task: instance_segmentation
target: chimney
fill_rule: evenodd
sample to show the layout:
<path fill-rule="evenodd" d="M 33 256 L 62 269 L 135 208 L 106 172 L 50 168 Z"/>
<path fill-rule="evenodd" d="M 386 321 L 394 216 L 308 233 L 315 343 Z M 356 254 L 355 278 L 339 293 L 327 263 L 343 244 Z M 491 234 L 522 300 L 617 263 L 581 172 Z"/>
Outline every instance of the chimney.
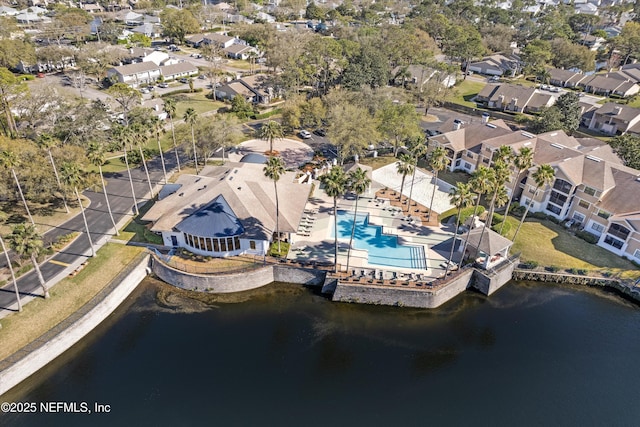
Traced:
<path fill-rule="evenodd" d="M 485 113 L 482 114 L 481 123 L 484 124 L 488 123 L 490 118 L 490 114 L 485 112 Z"/>
<path fill-rule="evenodd" d="M 613 111 L 613 115 L 617 115 L 621 114 L 622 110 L 622 108 L 621 106 L 617 106 L 615 107 L 614 107 Z"/>
<path fill-rule="evenodd" d="M 456 118 L 453 122 L 453 130 L 458 130 L 462 127 L 463 123 L 461 120 L 457 119 Z"/>

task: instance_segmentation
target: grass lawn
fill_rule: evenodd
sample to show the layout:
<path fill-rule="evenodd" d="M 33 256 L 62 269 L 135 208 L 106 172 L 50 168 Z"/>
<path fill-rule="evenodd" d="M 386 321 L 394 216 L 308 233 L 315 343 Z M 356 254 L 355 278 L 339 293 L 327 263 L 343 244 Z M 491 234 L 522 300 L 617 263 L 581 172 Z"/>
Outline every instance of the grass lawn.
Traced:
<path fill-rule="evenodd" d="M 278 251 L 278 242 L 274 241 L 271 245 L 269 250 L 268 253 L 269 256 L 285 258 L 289 252 L 290 244 L 286 242 L 280 242 L 280 251 Z"/>
<path fill-rule="evenodd" d="M 376 157 L 366 157 L 360 158 L 359 162 L 364 165 L 370 166 L 375 170 L 397 161 L 397 158 L 390 156 L 380 156 Z"/>
<path fill-rule="evenodd" d="M 208 112 L 213 111 L 225 106 L 223 102 L 213 100 L 206 98 L 207 91 L 189 94 L 180 94 L 169 96 L 176 100 L 176 119 L 181 119 L 188 108 L 193 108 L 198 115 Z"/>
<path fill-rule="evenodd" d="M 438 179 L 442 180 L 450 184 L 455 186 L 459 182 L 467 183 L 471 179 L 471 175 L 460 171 L 451 172 L 449 171 L 440 171 L 438 174 Z"/>
<path fill-rule="evenodd" d="M 531 218 L 523 224 L 511 253 L 521 252 L 523 261 L 532 260 L 538 262 L 542 266 L 557 266 L 563 269 L 573 268 L 604 271 L 608 270 L 627 278 L 634 278 L 640 275 L 640 271 L 630 262 L 608 251 L 593 244 L 588 243 L 570 233 L 562 225 Z M 511 216 L 507 219 L 512 225 L 507 237 L 512 238 L 518 223 L 517 219 Z"/>
<path fill-rule="evenodd" d="M 473 108 L 476 108 L 476 103 L 470 100 L 473 98 L 486 86 L 486 83 L 469 80 L 464 80 L 453 89 L 455 89 L 452 95 L 447 98 L 447 101 L 457 104 Z"/>
<path fill-rule="evenodd" d="M 162 237 L 155 234 L 146 227 L 150 223 L 139 219 L 152 207 L 154 203 L 150 201 L 139 209 L 140 213 L 133 219 L 120 231 L 120 235 L 112 237 L 115 239 L 134 242 L 143 243 L 163 244 Z"/>
<path fill-rule="evenodd" d="M 237 60 L 229 59 L 225 65 L 233 68 L 250 71 L 251 66 L 248 61 L 242 60 Z"/>
<path fill-rule="evenodd" d="M 145 250 L 142 248 L 125 246 L 117 244 L 108 244 L 98 251 L 96 257 L 90 259 L 86 267 L 73 278 L 66 278 L 53 287 L 50 291 L 51 298 L 47 300 L 37 298 L 24 306 L 23 312 L 12 314 L 1 320 L 2 326 L 0 330 L 0 360 L 5 358 L 42 335 L 76 311 L 91 299 L 101 290 L 127 265 L 132 261 L 135 256 Z"/>

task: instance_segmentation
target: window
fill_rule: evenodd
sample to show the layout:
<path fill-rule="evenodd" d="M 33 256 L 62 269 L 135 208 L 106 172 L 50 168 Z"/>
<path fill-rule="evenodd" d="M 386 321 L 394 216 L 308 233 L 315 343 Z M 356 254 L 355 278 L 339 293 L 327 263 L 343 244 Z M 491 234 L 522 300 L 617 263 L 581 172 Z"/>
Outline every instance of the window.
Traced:
<path fill-rule="evenodd" d="M 256 248 L 256 242 L 252 240 L 250 240 L 249 243 L 250 249 L 255 250 Z"/>
<path fill-rule="evenodd" d="M 473 159 L 474 157 L 473 153 L 472 153 L 469 151 L 468 151 L 465 153 L 466 157 Z"/>
<path fill-rule="evenodd" d="M 585 185 L 584 192 L 587 194 L 593 196 L 595 196 L 596 190 L 593 188 L 586 186 Z"/>
<path fill-rule="evenodd" d="M 621 249 L 624 243 L 624 242 L 607 235 L 605 238 L 604 243 L 605 243 L 617 249 Z"/>
<path fill-rule="evenodd" d="M 202 250 L 206 250 L 205 241 L 206 240 L 202 237 L 199 237 L 200 249 Z"/>
<path fill-rule="evenodd" d="M 604 226 L 598 223 L 594 222 L 593 224 L 592 222 L 591 228 L 596 231 L 601 233 L 604 229 Z"/>
<path fill-rule="evenodd" d="M 240 244 L 240 240 L 238 236 L 235 236 L 234 238 L 234 242 L 235 250 L 240 250 L 241 248 Z"/>
<path fill-rule="evenodd" d="M 581 223 L 585 220 L 586 216 L 578 212 L 574 212 L 572 219 L 576 221 L 577 223 Z"/>
<path fill-rule="evenodd" d="M 219 243 L 218 239 L 213 239 L 213 246 L 214 252 L 220 252 Z"/>
<path fill-rule="evenodd" d="M 205 238 L 206 246 L 206 250 L 210 252 L 212 251 L 212 243 L 210 238 Z"/>
<path fill-rule="evenodd" d="M 535 188 L 531 186 L 530 185 L 528 191 L 530 194 L 534 194 L 535 192 Z"/>
<path fill-rule="evenodd" d="M 590 203 L 586 201 L 582 200 L 580 200 L 578 204 L 580 208 L 589 209 L 590 205 Z"/>
<path fill-rule="evenodd" d="M 556 179 L 553 185 L 553 188 L 564 193 L 569 194 L 573 185 L 569 182 L 561 179 Z"/>
<path fill-rule="evenodd" d="M 599 210 L 597 214 L 598 216 L 602 218 L 607 219 L 610 217 L 610 213 L 607 212 L 602 210 Z"/>
<path fill-rule="evenodd" d="M 633 257 L 640 260 L 640 249 L 636 249 L 633 256 L 635 256 Z"/>
<path fill-rule="evenodd" d="M 220 239 L 220 248 L 221 252 L 225 252 L 227 251 L 226 242 L 224 238 Z"/>
<path fill-rule="evenodd" d="M 233 238 L 229 237 L 227 239 L 227 250 L 229 251 L 233 251 L 234 249 L 233 242 Z"/>
<path fill-rule="evenodd" d="M 563 206 L 567 200 L 567 196 L 564 195 L 556 191 L 552 191 L 549 201 L 554 204 L 559 206 Z"/>
<path fill-rule="evenodd" d="M 623 240 L 626 240 L 630 232 L 630 230 L 623 226 L 615 223 L 611 224 L 607 232 L 609 234 Z"/>
<path fill-rule="evenodd" d="M 458 167 L 460 166 L 460 160 L 458 160 L 455 162 L 455 166 Z"/>
<path fill-rule="evenodd" d="M 559 215 L 562 209 L 559 207 L 549 203 L 546 207 L 546 211 L 547 210 L 557 215 Z"/>
<path fill-rule="evenodd" d="M 470 169 L 471 167 L 471 165 L 470 164 L 465 162 L 464 167 L 466 169 Z"/>

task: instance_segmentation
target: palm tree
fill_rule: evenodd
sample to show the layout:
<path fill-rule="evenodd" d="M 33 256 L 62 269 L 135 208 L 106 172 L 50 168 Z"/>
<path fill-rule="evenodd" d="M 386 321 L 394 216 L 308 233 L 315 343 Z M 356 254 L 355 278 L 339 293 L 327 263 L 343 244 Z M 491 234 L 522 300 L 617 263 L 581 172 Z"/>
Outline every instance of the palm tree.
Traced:
<path fill-rule="evenodd" d="M 407 210 L 407 214 L 411 213 L 410 212 L 410 208 L 412 197 L 413 188 L 414 184 L 418 161 L 418 159 L 426 155 L 427 149 L 424 137 L 420 136 L 420 137 L 412 139 L 410 142 L 409 149 L 413 156 L 416 167 L 413 168 L 410 188 L 409 199 L 409 206 Z"/>
<path fill-rule="evenodd" d="M 164 105 L 163 109 L 170 119 L 171 128 L 173 144 L 175 154 L 176 158 L 178 173 L 181 170 L 179 156 L 177 146 L 173 119 L 176 113 L 176 101 L 170 98 L 164 99 Z"/>
<path fill-rule="evenodd" d="M 66 195 L 62 187 L 54 159 L 52 155 L 51 149 L 56 147 L 58 141 L 51 135 L 46 133 L 42 133 L 39 137 L 36 142 L 38 146 L 47 152 L 49 159 L 51 163 L 58 186 L 62 194 L 62 197 L 66 213 L 69 213 L 69 210 L 66 199 Z"/>
<path fill-rule="evenodd" d="M 273 140 L 277 138 L 283 138 L 283 132 L 282 125 L 278 122 L 270 120 L 261 126 L 259 133 L 259 137 L 264 140 L 269 142 L 269 154 L 273 154 Z"/>
<path fill-rule="evenodd" d="M 88 159 L 91 164 L 98 167 L 101 180 L 102 188 L 105 198 L 107 209 L 114 228 L 115 235 L 119 235 L 119 232 L 113 216 L 108 195 L 106 190 L 106 186 L 103 174 L 102 167 L 105 161 L 105 157 L 104 146 L 96 142 L 90 142 L 88 147 L 87 154 Z"/>
<path fill-rule="evenodd" d="M 165 132 L 162 120 L 159 117 L 155 116 L 151 118 L 151 122 L 150 124 L 153 132 L 156 138 L 156 140 L 159 150 L 163 172 L 164 182 L 166 184 L 168 183 L 165 163 L 163 153 L 162 147 L 160 141 L 160 135 Z"/>
<path fill-rule="evenodd" d="M 359 197 L 368 189 L 371 183 L 371 179 L 367 177 L 366 172 L 360 168 L 357 169 L 349 173 L 347 179 L 347 187 L 351 192 L 355 193 L 356 197 L 352 227 L 349 245 L 348 248 L 346 270 L 349 271 L 350 254 L 353 242 L 355 232 L 358 208 Z"/>
<path fill-rule="evenodd" d="M 22 310 L 22 305 L 19 292 L 17 285 L 16 279 L 12 264 L 6 247 L 3 239 L 0 234 L 0 249 L 4 252 L 6 260 L 10 273 L 14 287 L 15 292 L 18 306 L 18 311 L 21 312 Z M 3 219 L 5 219 L 5 213 L 0 213 Z"/>
<path fill-rule="evenodd" d="M 525 219 L 536 195 L 539 188 L 545 186 L 553 181 L 555 176 L 555 172 L 553 168 L 548 164 L 542 164 L 532 175 L 532 176 L 536 184 L 536 186 L 533 192 L 533 195 L 527 204 L 526 209 L 517 228 L 512 240 L 514 242 Z"/>
<path fill-rule="evenodd" d="M 185 122 L 190 124 L 191 130 L 193 148 L 193 152 L 195 165 L 196 176 L 198 173 L 198 165 L 196 147 L 195 141 L 194 126 L 197 121 L 198 117 L 196 111 L 192 108 L 188 108 L 185 112 L 183 118 Z"/>
<path fill-rule="evenodd" d="M 45 299 L 49 298 L 49 292 L 37 261 L 37 257 L 43 246 L 42 236 L 38 233 L 35 225 L 31 224 L 19 224 L 12 228 L 12 233 L 7 238 L 10 247 L 21 257 L 28 257 L 30 258 L 36 272 L 38 279 L 43 291 L 43 296 Z"/>
<path fill-rule="evenodd" d="M 274 181 L 274 186 L 276 205 L 276 233 L 278 244 L 278 252 L 280 255 L 281 248 L 280 244 L 279 223 L 279 204 L 277 186 L 277 181 L 281 178 L 279 177 L 285 173 L 285 166 L 284 162 L 281 157 L 277 157 L 271 156 L 266 165 L 263 169 L 265 176 L 270 179 Z"/>
<path fill-rule="evenodd" d="M 87 221 L 83 204 L 77 187 L 84 185 L 84 178 L 83 173 L 80 169 L 77 164 L 70 162 L 64 162 L 60 169 L 61 179 L 65 186 L 73 189 L 80 207 L 87 235 L 91 249 L 91 256 L 95 257 L 95 251 Z"/>
<path fill-rule="evenodd" d="M 35 226 L 35 223 L 29 209 L 16 173 L 15 168 L 19 166 L 20 162 L 16 154 L 11 151 L 5 150 L 0 157 L 0 163 L 6 168 L 10 170 L 16 183 L 19 193 L 28 216 L 30 220 L 31 224 Z"/>
<path fill-rule="evenodd" d="M 132 138 L 132 134 L 131 130 L 127 127 L 121 126 L 122 127 L 112 128 L 112 136 L 119 141 L 116 142 L 123 148 L 124 153 L 124 157 L 132 194 L 134 211 L 136 215 L 139 215 L 139 212 L 134 188 L 127 154 L 129 145 Z"/>
<path fill-rule="evenodd" d="M 471 185 L 460 182 L 458 182 L 455 188 L 452 189 L 450 193 L 450 201 L 457 209 L 456 227 L 455 228 L 450 254 L 447 265 L 445 270 L 444 277 L 447 275 L 452 262 L 460 219 L 462 209 L 472 204 L 476 196 L 471 189 Z"/>
<path fill-rule="evenodd" d="M 341 167 L 333 167 L 328 174 L 326 174 L 320 177 L 321 182 L 324 184 L 324 191 L 328 196 L 333 198 L 333 203 L 334 207 L 333 211 L 334 219 L 334 230 L 335 234 L 334 241 L 334 260 L 335 272 L 338 273 L 338 240 L 337 217 L 337 198 L 344 195 L 346 189 L 347 177 L 344 171 Z"/>
<path fill-rule="evenodd" d="M 498 158 L 494 163 L 490 173 L 491 181 L 491 189 L 490 189 L 492 196 L 489 205 L 488 215 L 483 225 L 479 240 L 478 246 L 476 249 L 476 256 L 478 252 L 488 224 L 491 229 L 496 200 L 499 193 L 506 193 L 506 189 L 504 187 L 510 176 L 510 170 L 507 163 L 506 164 L 502 158 Z"/>
<path fill-rule="evenodd" d="M 432 194 L 428 214 L 427 221 L 430 221 L 432 209 L 433 202 L 437 185 L 438 175 L 439 171 L 445 170 L 447 168 L 449 161 L 446 151 L 443 147 L 438 146 L 432 150 L 429 156 L 429 165 L 432 170 L 434 174 L 434 178 Z"/>
<path fill-rule="evenodd" d="M 398 160 L 396 163 L 396 172 L 402 176 L 400 191 L 400 201 L 402 204 L 402 195 L 406 176 L 414 171 L 415 166 L 414 162 L 414 158 L 404 152 L 398 156 Z"/>
<path fill-rule="evenodd" d="M 487 194 L 491 190 L 492 175 L 493 171 L 484 166 L 481 166 L 473 172 L 472 177 L 469 183 L 472 190 L 477 196 L 472 218 L 473 223 L 470 223 L 469 227 L 463 248 L 462 253 L 464 257 L 469 238 L 470 233 L 478 211 L 481 200 L 483 194 Z"/>
<path fill-rule="evenodd" d="M 150 178 L 143 149 L 146 145 L 148 141 L 148 134 L 149 128 L 143 125 L 135 124 L 131 126 L 132 133 L 131 138 L 132 145 L 138 148 L 140 157 L 143 165 L 149 188 L 151 197 L 153 200 L 154 196 L 153 187 Z"/>
<path fill-rule="evenodd" d="M 511 196 L 508 201 L 505 211 L 505 220 L 502 224 L 499 232 L 502 234 L 503 229 L 506 222 L 506 218 L 509 213 L 510 206 L 515 195 L 516 187 L 518 185 L 520 176 L 524 170 L 528 170 L 532 166 L 533 162 L 533 150 L 528 147 L 523 147 L 517 155 L 513 158 L 513 162 L 517 169 L 517 173 L 514 180 L 514 183 L 511 190 Z"/>

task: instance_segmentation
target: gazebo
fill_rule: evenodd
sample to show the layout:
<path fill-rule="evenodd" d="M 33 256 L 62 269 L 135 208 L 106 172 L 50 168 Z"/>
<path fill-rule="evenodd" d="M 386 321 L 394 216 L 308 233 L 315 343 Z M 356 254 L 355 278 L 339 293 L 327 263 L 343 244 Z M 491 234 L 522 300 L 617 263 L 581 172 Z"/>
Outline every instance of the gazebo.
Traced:
<path fill-rule="evenodd" d="M 513 242 L 487 227 L 484 232 L 481 226 L 470 231 L 468 238 L 466 233 L 457 237 L 467 241 L 466 249 L 467 253 L 477 253 L 475 261 L 479 265 L 484 269 L 487 269 L 508 257 L 509 250 Z M 460 244 L 459 251 L 465 246 Z M 482 234 L 482 240 L 480 240 Z"/>

